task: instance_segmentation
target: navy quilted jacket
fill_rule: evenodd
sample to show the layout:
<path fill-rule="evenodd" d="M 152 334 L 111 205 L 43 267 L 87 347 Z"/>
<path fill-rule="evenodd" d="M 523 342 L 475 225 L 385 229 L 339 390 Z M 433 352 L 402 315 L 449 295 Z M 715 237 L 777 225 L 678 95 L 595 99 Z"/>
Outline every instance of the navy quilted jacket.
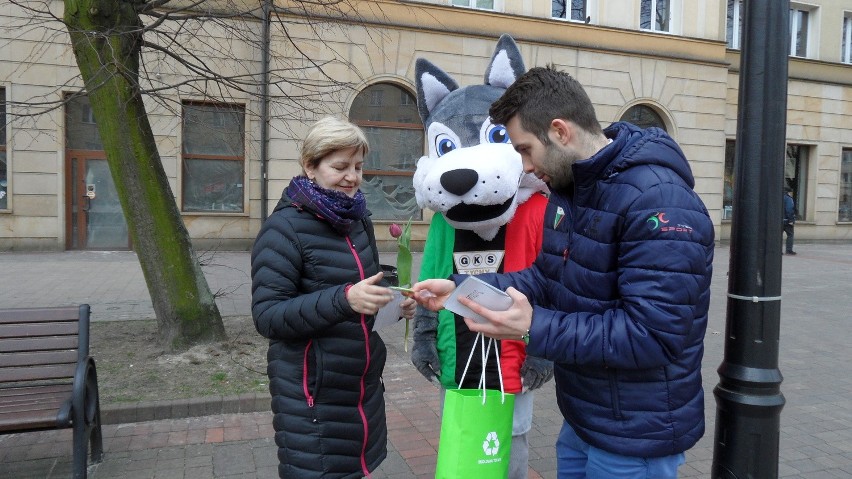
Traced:
<path fill-rule="evenodd" d="M 386 347 L 379 335 L 372 330 L 374 317 L 354 312 L 345 297 L 344 286 L 375 274 L 380 270 L 378 253 L 372 239 L 372 223 L 368 220 L 355 222 L 348 236 L 341 236 L 313 212 L 294 205 L 284 196 L 274 211 L 261 227 L 252 250 L 252 312 L 257 331 L 270 340 L 267 356 L 275 436 L 278 451 L 280 476 L 288 478 L 360 478 L 376 468 L 386 456 L 387 432 L 381 376 L 386 359 Z"/>
<path fill-rule="evenodd" d="M 694 182 L 688 162 L 674 140 L 658 128 L 643 130 L 626 123 L 615 123 L 604 131 L 614 141 L 591 158 L 574 164 L 575 191 L 552 193 L 546 214 L 543 248 L 533 267 L 517 273 L 482 277 L 504 289 L 513 285 L 529 297 L 534 307 L 528 352 L 554 361 L 558 403 L 562 413 L 583 440 L 599 448 L 628 456 L 655 457 L 683 452 L 695 444 L 704 433 L 704 410 L 701 365 L 709 302 L 715 231 L 704 204 L 693 190 Z"/>

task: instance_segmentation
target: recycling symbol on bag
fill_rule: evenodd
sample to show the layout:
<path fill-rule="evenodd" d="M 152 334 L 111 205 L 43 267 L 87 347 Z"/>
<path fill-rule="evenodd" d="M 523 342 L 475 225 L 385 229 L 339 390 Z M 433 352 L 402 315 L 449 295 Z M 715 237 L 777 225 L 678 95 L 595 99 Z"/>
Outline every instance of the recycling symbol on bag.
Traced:
<path fill-rule="evenodd" d="M 489 456 L 494 456 L 498 454 L 499 448 L 500 443 L 496 432 L 489 432 L 486 437 L 485 441 L 483 443 L 483 449 L 485 454 Z"/>

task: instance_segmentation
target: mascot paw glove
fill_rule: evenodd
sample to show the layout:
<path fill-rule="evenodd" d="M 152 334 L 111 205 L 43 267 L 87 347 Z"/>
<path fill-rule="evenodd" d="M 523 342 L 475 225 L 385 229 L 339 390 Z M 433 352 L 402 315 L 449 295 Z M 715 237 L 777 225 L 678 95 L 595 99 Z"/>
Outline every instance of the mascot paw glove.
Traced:
<path fill-rule="evenodd" d="M 441 364 L 436 345 L 438 314 L 422 307 L 418 305 L 415 317 L 415 322 L 413 334 L 413 345 L 411 353 L 411 360 L 413 364 L 424 377 L 435 385 L 441 387 L 439 377 L 441 373 Z"/>
<path fill-rule="evenodd" d="M 540 388 L 542 386 L 553 377 L 553 362 L 542 358 L 527 355 L 525 360 L 520 370 L 523 386 L 525 390 L 530 391 Z"/>

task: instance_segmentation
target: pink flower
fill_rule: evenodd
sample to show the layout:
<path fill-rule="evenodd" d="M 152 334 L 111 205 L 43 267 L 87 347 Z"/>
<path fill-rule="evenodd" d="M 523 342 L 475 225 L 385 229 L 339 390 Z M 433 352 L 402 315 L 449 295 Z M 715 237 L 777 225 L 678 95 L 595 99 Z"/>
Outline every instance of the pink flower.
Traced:
<path fill-rule="evenodd" d="M 389 231 L 391 236 L 394 238 L 398 238 L 402 235 L 403 231 L 400 225 L 396 224 L 397 223 L 392 223 L 389 227 Z"/>

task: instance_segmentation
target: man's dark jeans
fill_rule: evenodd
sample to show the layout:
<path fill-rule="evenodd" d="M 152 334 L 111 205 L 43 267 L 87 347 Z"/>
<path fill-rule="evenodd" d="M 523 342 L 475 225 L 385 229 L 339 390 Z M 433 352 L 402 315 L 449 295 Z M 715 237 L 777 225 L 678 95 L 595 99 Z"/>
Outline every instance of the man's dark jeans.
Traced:
<path fill-rule="evenodd" d="M 794 253 L 793 249 L 794 237 L 794 224 L 784 222 L 784 232 L 786 235 L 786 253 Z"/>

